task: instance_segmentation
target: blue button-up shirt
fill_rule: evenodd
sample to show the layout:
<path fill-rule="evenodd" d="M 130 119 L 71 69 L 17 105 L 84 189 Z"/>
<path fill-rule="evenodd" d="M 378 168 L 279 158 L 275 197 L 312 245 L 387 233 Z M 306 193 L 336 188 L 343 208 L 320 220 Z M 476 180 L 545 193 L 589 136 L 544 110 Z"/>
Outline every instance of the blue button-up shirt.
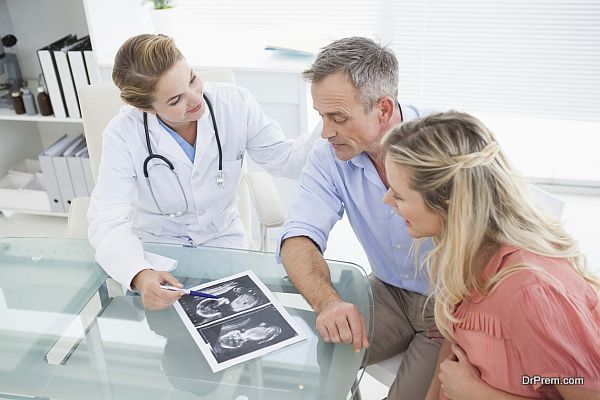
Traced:
<path fill-rule="evenodd" d="M 365 152 L 346 162 L 336 158 L 332 146 L 325 140 L 318 140 L 309 156 L 300 178 L 299 197 L 289 211 L 276 253 L 279 263 L 281 244 L 285 238 L 297 236 L 306 236 L 313 240 L 324 253 L 329 232 L 346 211 L 350 223 L 368 258 L 374 275 L 388 284 L 423 294 L 429 294 L 428 276 L 415 267 L 415 257 L 411 250 L 412 239 L 408 234 L 404 220 L 395 214 L 393 208 L 383 203 L 383 198 L 387 190 L 379 176 L 371 160 Z M 429 111 L 420 110 L 411 106 L 401 106 L 403 120 L 406 121 L 426 115 Z M 421 249 L 422 254 L 431 249 L 431 244 L 428 240 Z"/>

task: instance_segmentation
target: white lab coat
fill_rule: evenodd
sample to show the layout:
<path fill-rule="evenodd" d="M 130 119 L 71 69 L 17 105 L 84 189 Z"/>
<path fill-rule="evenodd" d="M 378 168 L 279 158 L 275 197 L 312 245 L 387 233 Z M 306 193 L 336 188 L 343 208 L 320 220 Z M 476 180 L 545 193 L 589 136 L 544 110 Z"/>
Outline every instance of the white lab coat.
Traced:
<path fill-rule="evenodd" d="M 195 159 L 193 164 L 180 146 L 160 125 L 155 115 L 148 114 L 148 122 L 152 151 L 170 160 L 179 176 L 189 204 L 189 211 L 181 217 L 173 218 L 161 215 L 153 201 L 143 173 L 143 163 L 148 155 L 141 111 L 129 106 L 123 106 L 118 115 L 111 120 L 103 134 L 103 144 L 97 184 L 92 194 L 88 215 L 90 244 L 96 249 L 96 259 L 109 275 L 125 286 L 129 286 L 134 276 L 144 268 L 165 269 L 153 255 L 143 252 L 141 241 L 175 243 L 243 248 L 248 246 L 237 206 L 237 195 L 242 168 L 240 156 L 246 153 L 258 164 L 276 176 L 297 177 L 319 132 L 315 130 L 292 140 L 285 139 L 280 126 L 272 119 L 266 116 L 257 102 L 247 90 L 230 84 L 206 82 L 205 92 L 213 107 L 222 148 L 225 180 L 222 188 L 215 183 L 218 170 L 218 150 L 208 107 L 198 122 Z M 160 199 L 176 199 L 181 202 L 181 192 L 153 183 L 153 189 Z M 161 201 L 160 205 L 164 210 L 168 205 Z"/>

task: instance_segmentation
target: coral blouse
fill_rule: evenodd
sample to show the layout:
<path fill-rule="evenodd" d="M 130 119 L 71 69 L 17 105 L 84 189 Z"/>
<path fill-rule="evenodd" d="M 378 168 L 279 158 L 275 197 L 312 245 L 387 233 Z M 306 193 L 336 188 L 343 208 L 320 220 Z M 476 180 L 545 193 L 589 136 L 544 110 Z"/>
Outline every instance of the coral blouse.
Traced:
<path fill-rule="evenodd" d="M 562 284 L 559 288 L 542 273 L 535 271 L 518 271 L 507 278 L 485 297 L 472 297 L 462 300 L 454 314 L 463 321 L 453 326 L 456 342 L 466 353 L 471 363 L 480 371 L 482 379 L 489 385 L 512 394 L 537 399 L 562 399 L 553 385 L 523 384 L 523 376 L 558 377 L 584 377 L 583 388 L 600 390 L 600 302 L 594 289 L 570 267 L 567 260 L 544 257 L 511 246 L 502 246 L 494 255 L 483 271 L 482 278 L 488 279 L 504 268 L 521 264 L 541 267 Z M 443 393 L 440 398 L 445 399 Z"/>

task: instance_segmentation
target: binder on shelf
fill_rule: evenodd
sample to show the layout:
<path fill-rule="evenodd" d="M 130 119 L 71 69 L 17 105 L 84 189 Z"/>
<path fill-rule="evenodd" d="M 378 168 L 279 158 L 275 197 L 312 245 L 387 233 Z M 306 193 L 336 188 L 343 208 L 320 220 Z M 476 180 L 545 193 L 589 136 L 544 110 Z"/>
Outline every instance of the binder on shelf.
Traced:
<path fill-rule="evenodd" d="M 71 155 L 83 140 L 83 135 L 78 136 L 70 139 L 66 148 L 61 152 L 52 156 L 52 160 L 63 204 L 64 212 L 69 212 L 71 203 L 75 196 L 74 189 L 71 178 L 67 161 L 67 155 Z"/>
<path fill-rule="evenodd" d="M 81 153 L 80 159 L 83 169 L 87 187 L 89 195 L 91 196 L 95 185 L 93 176 L 91 168 L 91 165 L 87 148 Z"/>
<path fill-rule="evenodd" d="M 68 35 L 51 44 L 42 48 L 37 51 L 38 57 L 44 78 L 55 116 L 61 118 L 67 117 L 67 108 L 61 86 L 60 78 L 54 56 L 54 52 L 61 49 L 67 45 L 76 41 L 76 35 Z"/>
<path fill-rule="evenodd" d="M 80 155 L 87 147 L 83 137 L 78 147 L 71 154 L 66 157 L 74 193 L 75 197 L 85 197 L 89 195 L 86 182 Z"/>
<path fill-rule="evenodd" d="M 53 157 L 60 154 L 60 155 L 68 148 L 71 143 L 72 139 L 65 134 L 47 149 L 42 151 L 39 155 L 39 160 L 43 178 L 42 183 L 47 191 L 51 210 L 53 212 L 64 213 L 63 199 L 59 188 L 59 184 L 53 161 Z"/>
<path fill-rule="evenodd" d="M 89 85 L 89 80 L 83 50 L 91 49 L 91 45 L 89 35 L 76 42 L 67 49 L 67 55 L 76 95 L 78 104 L 78 111 L 80 115 L 79 96 L 80 87 Z"/>
<path fill-rule="evenodd" d="M 93 51 L 91 50 L 85 50 L 83 51 L 86 64 L 86 67 L 90 84 L 98 84 L 102 82 L 100 76 L 99 70 L 97 64 Z"/>
<path fill-rule="evenodd" d="M 70 43 L 65 44 L 62 48 L 53 51 L 56 65 L 58 72 L 67 110 L 67 116 L 70 118 L 81 118 L 78 99 L 75 87 L 75 80 L 68 57 L 68 52 L 79 48 L 84 45 L 90 38 L 83 38 Z"/>

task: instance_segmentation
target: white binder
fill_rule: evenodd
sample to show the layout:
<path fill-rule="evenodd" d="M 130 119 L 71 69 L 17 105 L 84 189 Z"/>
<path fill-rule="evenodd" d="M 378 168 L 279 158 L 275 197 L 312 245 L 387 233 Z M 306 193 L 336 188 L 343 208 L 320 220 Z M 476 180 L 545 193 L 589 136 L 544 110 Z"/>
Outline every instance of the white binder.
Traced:
<path fill-rule="evenodd" d="M 46 85 L 55 117 L 64 118 L 67 116 L 66 111 L 66 106 L 64 102 L 64 97 L 60 83 L 60 79 L 54 58 L 54 51 L 63 48 L 66 44 L 74 42 L 76 40 L 76 36 L 72 35 L 67 35 L 59 40 L 37 51 L 38 56 Z"/>
<path fill-rule="evenodd" d="M 84 50 L 84 56 L 90 84 L 97 84 L 102 83 L 99 71 L 94 54 L 92 50 Z"/>
<path fill-rule="evenodd" d="M 69 152 L 68 150 L 64 153 L 66 158 L 70 176 L 74 194 L 74 197 L 85 197 L 89 195 L 82 165 L 78 155 L 82 150 L 86 148 L 86 144 L 82 135 L 75 149 Z"/>
<path fill-rule="evenodd" d="M 69 212 L 71 203 L 75 195 L 67 161 L 66 154 L 72 154 L 76 148 L 81 142 L 83 139 L 83 135 L 79 135 L 78 137 L 73 138 L 68 142 L 68 146 L 60 153 L 52 157 L 52 160 L 54 167 L 63 204 L 64 212 Z"/>
<path fill-rule="evenodd" d="M 42 182 L 48 194 L 51 212 L 64 213 L 63 199 L 59 187 L 57 176 L 52 159 L 55 156 L 64 152 L 73 140 L 65 134 L 46 150 L 42 151 L 39 156 L 40 165 L 43 175 L 43 180 Z"/>
<path fill-rule="evenodd" d="M 64 96 L 67 112 L 67 116 L 70 118 L 81 118 L 74 82 L 71 73 L 66 51 L 59 50 L 54 52 L 55 60 Z"/>
<path fill-rule="evenodd" d="M 95 186 L 94 180 L 91 168 L 91 164 L 90 162 L 89 155 L 86 149 L 83 153 L 79 159 L 80 159 L 83 169 L 87 187 L 88 192 L 90 197 L 92 193 Z"/>
<path fill-rule="evenodd" d="M 66 51 L 74 86 L 78 104 L 78 109 L 80 115 L 81 111 L 79 104 L 79 91 L 81 87 L 89 85 L 89 80 L 83 51 L 91 48 L 90 40 L 89 36 L 85 36 L 62 50 Z"/>

